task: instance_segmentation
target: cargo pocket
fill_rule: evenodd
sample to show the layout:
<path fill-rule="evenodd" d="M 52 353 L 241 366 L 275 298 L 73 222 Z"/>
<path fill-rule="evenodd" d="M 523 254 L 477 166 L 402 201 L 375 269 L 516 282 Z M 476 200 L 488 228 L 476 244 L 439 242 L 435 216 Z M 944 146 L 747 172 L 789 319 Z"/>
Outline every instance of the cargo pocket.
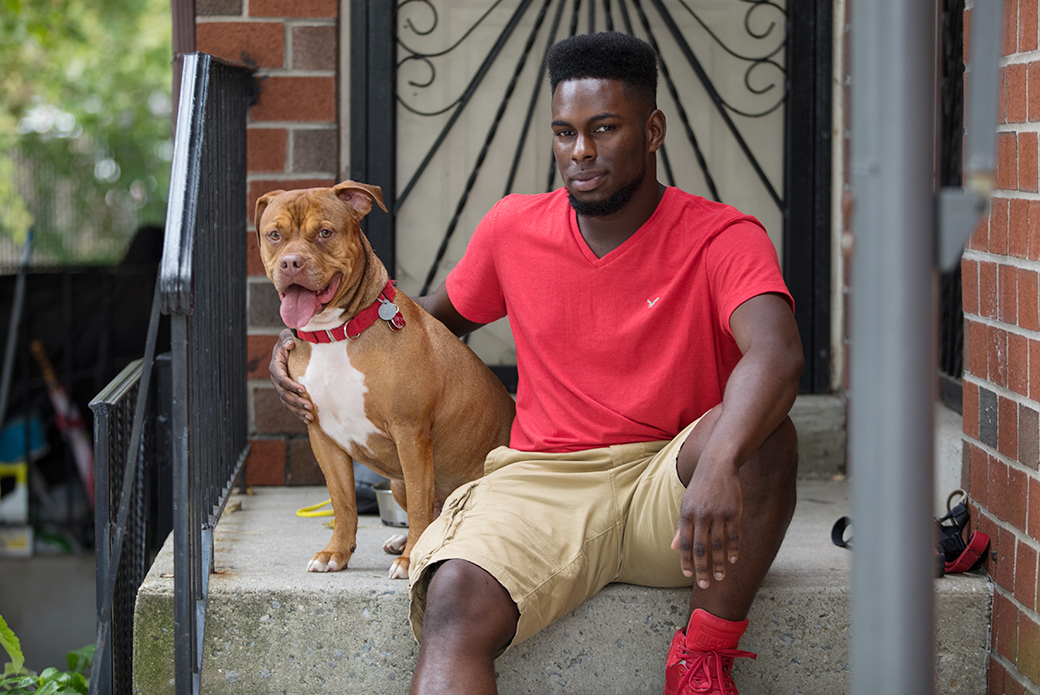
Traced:
<path fill-rule="evenodd" d="M 445 501 L 441 516 L 445 523 L 445 527 L 438 545 L 438 550 L 453 539 L 464 518 L 465 508 L 473 495 L 475 487 L 479 484 L 481 480 L 476 480 L 465 484 L 456 489 Z"/>
<path fill-rule="evenodd" d="M 515 451 L 505 446 L 499 446 L 488 453 L 484 465 L 484 476 L 487 476 L 513 462 Z"/>

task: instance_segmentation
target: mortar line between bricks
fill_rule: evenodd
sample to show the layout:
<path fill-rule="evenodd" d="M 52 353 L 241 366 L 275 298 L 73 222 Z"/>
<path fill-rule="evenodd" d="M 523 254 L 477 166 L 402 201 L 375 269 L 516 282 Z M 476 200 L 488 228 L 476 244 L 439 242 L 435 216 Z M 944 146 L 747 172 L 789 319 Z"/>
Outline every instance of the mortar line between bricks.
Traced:
<path fill-rule="evenodd" d="M 323 172 L 316 174 L 306 174 L 273 172 L 266 172 L 262 174 L 259 173 L 247 176 L 247 183 L 258 182 L 269 182 L 273 183 L 312 180 L 316 178 L 335 180 L 337 174 L 330 172 Z"/>
<path fill-rule="evenodd" d="M 251 336 L 278 336 L 284 328 L 264 327 L 257 327 L 255 328 L 250 328 L 248 335 Z"/>
<path fill-rule="evenodd" d="M 250 17 L 243 15 L 239 16 L 233 15 L 209 15 L 196 17 L 196 24 L 224 23 L 247 24 L 261 24 L 284 23 L 285 20 L 277 17 Z"/>
<path fill-rule="evenodd" d="M 336 121 L 330 121 L 323 122 L 319 121 L 254 121 L 249 124 L 249 129 L 282 129 L 305 130 L 336 130 Z"/>
<path fill-rule="evenodd" d="M 1040 59 L 1040 49 L 1034 49 L 1034 50 L 1022 52 L 1017 52 L 1013 54 L 1001 56 L 998 62 L 998 67 L 1006 67 L 1014 65 L 1027 65 Z"/>
<path fill-rule="evenodd" d="M 993 192 L 993 197 L 1008 200 L 1026 200 L 1031 201 L 1040 200 L 1040 192 L 1026 191 L 1022 191 L 1015 189 L 995 189 Z M 1036 124 L 1040 127 L 1040 121 Z"/>
<path fill-rule="evenodd" d="M 1008 255 L 996 254 L 991 252 L 974 249 L 969 249 L 964 252 L 964 259 L 969 260 L 980 260 L 1013 267 L 1025 270 L 1040 271 L 1040 260 L 1032 260 Z"/>
<path fill-rule="evenodd" d="M 1033 121 L 1017 122 L 1000 123 L 996 127 L 997 133 L 1035 133 L 1040 132 L 1040 121 Z M 995 189 L 998 190 L 1008 190 L 1006 189 Z"/>
<path fill-rule="evenodd" d="M 1015 535 L 1016 539 L 1025 540 L 1025 544 L 1040 554 L 1040 542 L 1029 536 L 1027 532 L 1018 529 L 1006 521 L 1002 521 L 992 514 L 989 509 L 979 506 L 977 502 L 969 496 L 969 500 L 976 502 L 976 506 L 983 515 L 987 517 L 997 526 Z M 1029 613 L 1040 623 L 1040 615 L 1035 608 L 1031 610 L 1020 604 L 1023 610 Z M 987 553 L 993 551 L 992 545 Z M 991 538 L 991 543 L 995 543 L 995 539 Z M 994 581 L 994 586 L 1000 586 Z"/>
<path fill-rule="evenodd" d="M 975 323 L 986 325 L 990 327 L 1003 329 L 1012 334 L 1029 339 L 1036 340 L 1040 337 L 1040 331 L 1032 331 L 1028 329 L 1024 329 L 1019 326 L 988 317 L 977 314 L 967 314 L 966 312 L 965 317 L 970 319 Z M 1006 388 L 1002 387 L 997 386 L 997 388 Z"/>
<path fill-rule="evenodd" d="M 299 18 L 287 17 L 282 20 L 287 26 L 292 28 L 301 27 L 337 27 L 337 18 L 319 18 L 315 17 Z"/>
<path fill-rule="evenodd" d="M 255 72 L 255 77 L 261 80 L 267 77 L 292 78 L 320 77 L 327 78 L 336 78 L 338 73 L 336 69 L 328 70 L 307 70 L 288 68 L 260 68 Z M 261 82 L 261 89 L 264 84 Z"/>
<path fill-rule="evenodd" d="M 196 24 L 221 23 L 252 24 L 280 23 L 290 27 L 337 27 L 337 18 L 304 17 L 255 17 L 243 15 L 207 15 L 196 17 Z"/>
<path fill-rule="evenodd" d="M 988 649 L 990 657 L 999 662 L 1003 666 L 1006 673 L 1010 675 L 1031 695 L 1040 695 L 1040 684 L 1034 684 L 1024 676 L 1018 668 L 1016 664 L 1009 662 L 1005 657 L 989 647 Z M 1025 680 L 1019 679 L 1020 674 Z"/>
<path fill-rule="evenodd" d="M 294 70 L 295 61 L 294 56 L 292 36 L 292 28 L 286 24 L 284 26 L 283 47 L 284 55 L 283 64 L 285 69 Z"/>
<path fill-rule="evenodd" d="M 961 431 L 962 439 L 966 439 L 980 448 L 987 453 L 991 453 L 994 457 L 999 459 L 1009 465 L 1009 468 L 1013 468 L 1024 473 L 1029 477 L 1036 478 L 1039 482 L 1040 480 L 1037 476 L 1038 471 L 1027 466 L 1018 461 L 1007 456 L 1001 453 L 997 449 L 986 444 L 979 439 L 977 439 Z M 1036 547 L 1040 550 L 1040 544 Z M 1040 543 L 1040 539 L 1036 542 Z"/>

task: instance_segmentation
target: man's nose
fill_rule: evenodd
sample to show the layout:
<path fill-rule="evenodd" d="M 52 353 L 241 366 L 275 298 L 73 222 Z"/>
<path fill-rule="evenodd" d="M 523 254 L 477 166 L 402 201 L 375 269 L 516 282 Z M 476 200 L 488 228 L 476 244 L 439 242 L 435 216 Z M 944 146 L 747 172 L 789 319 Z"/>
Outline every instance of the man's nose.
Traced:
<path fill-rule="evenodd" d="M 593 139 L 585 135 L 579 133 L 575 138 L 574 142 L 574 146 L 572 150 L 572 160 L 576 161 L 580 161 L 594 158 L 596 153 Z"/>

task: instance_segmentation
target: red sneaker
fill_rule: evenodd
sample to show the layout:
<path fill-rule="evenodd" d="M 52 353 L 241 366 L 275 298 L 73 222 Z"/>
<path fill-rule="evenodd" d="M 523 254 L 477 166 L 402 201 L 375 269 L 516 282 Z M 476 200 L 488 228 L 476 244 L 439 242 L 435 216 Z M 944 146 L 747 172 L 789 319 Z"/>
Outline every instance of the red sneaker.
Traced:
<path fill-rule="evenodd" d="M 687 629 L 676 633 L 670 647 L 666 664 L 666 683 L 664 695 L 686 695 L 695 693 L 707 695 L 740 695 L 730 674 L 734 658 L 741 657 L 756 658 L 756 654 L 735 649 L 749 621 L 730 621 L 719 618 L 699 608 L 693 612 Z"/>

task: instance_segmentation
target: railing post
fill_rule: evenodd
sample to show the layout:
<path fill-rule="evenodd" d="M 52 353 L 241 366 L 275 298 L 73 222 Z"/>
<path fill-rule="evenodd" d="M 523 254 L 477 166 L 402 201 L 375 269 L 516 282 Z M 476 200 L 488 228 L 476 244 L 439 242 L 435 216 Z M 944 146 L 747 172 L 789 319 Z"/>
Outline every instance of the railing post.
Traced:
<path fill-rule="evenodd" d="M 245 126 L 249 92 L 247 71 L 202 54 L 185 55 L 180 108 L 174 150 L 165 242 L 159 282 L 164 310 L 171 315 L 172 391 L 172 454 L 173 468 L 175 693 L 197 695 L 200 690 L 208 581 L 213 561 L 212 533 L 248 450 L 246 438 L 245 328 L 246 244 Z"/>
<path fill-rule="evenodd" d="M 852 695 L 920 695 L 934 692 L 934 614 L 933 425 L 935 372 L 934 253 L 934 170 L 937 6 L 934 0 L 873 0 L 853 2 L 852 103 L 852 182 L 855 199 L 850 412 L 851 499 L 856 543 L 852 567 L 851 626 Z"/>

